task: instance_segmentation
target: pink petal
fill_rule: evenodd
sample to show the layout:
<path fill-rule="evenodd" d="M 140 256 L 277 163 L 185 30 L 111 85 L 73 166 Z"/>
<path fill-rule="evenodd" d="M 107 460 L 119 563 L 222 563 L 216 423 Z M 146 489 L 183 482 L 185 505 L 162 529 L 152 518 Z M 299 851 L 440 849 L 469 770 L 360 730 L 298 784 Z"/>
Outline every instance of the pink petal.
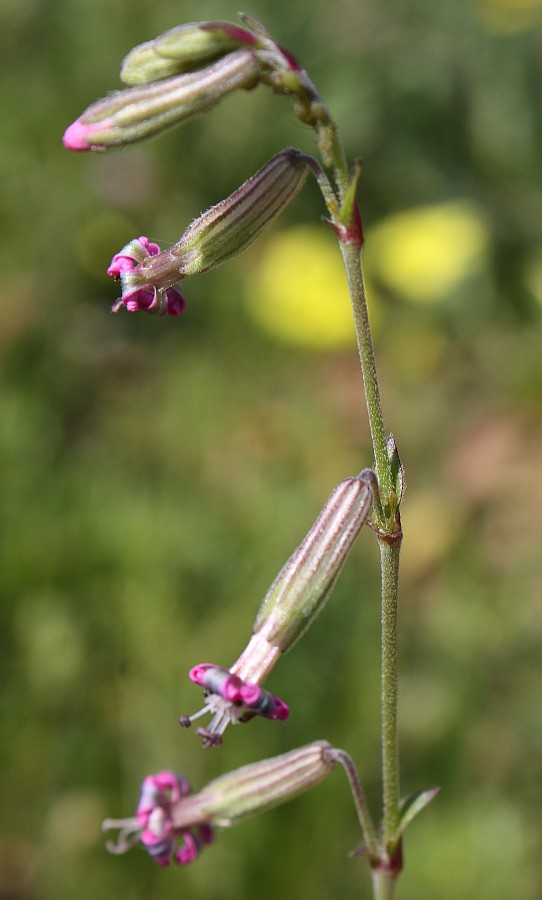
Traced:
<path fill-rule="evenodd" d="M 186 306 L 186 301 L 181 292 L 174 288 L 169 288 L 164 291 L 164 295 L 166 303 L 166 310 L 168 315 L 177 316 L 182 313 Z"/>
<path fill-rule="evenodd" d="M 63 144 L 67 149 L 77 151 L 85 151 L 89 150 L 91 146 L 87 137 L 88 133 L 88 129 L 77 120 L 66 129 L 63 138 Z"/>

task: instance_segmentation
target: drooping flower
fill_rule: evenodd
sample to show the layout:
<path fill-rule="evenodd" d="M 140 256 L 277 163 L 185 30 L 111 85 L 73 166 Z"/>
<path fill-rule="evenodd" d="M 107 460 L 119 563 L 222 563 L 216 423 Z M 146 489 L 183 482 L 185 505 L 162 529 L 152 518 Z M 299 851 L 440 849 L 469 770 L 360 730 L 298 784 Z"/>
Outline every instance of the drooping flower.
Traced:
<path fill-rule="evenodd" d="M 124 306 L 130 311 L 142 310 L 179 315 L 185 304 L 181 294 L 172 287 L 185 277 L 203 273 L 222 264 L 247 248 L 297 194 L 304 185 L 308 171 L 314 161 L 299 150 L 288 148 L 275 155 L 257 172 L 228 197 L 206 211 L 188 226 L 178 243 L 163 252 L 145 237 L 129 242 L 113 259 L 107 273 L 120 280 L 122 285 L 122 296 L 113 307 L 114 313 Z"/>
<path fill-rule="evenodd" d="M 333 771 L 336 760 L 331 747 L 327 741 L 317 741 L 281 755 L 242 767 L 212 781 L 199 793 L 191 795 L 189 785 L 184 777 L 169 771 L 162 771 L 144 778 L 135 817 L 116 820 L 106 819 L 102 827 L 104 831 L 119 829 L 118 841 L 108 843 L 107 847 L 112 853 L 121 854 L 140 842 L 155 862 L 166 868 L 172 860 L 183 866 L 195 860 L 203 848 L 212 842 L 214 827 L 228 827 L 289 800 L 316 785 Z"/>
<path fill-rule="evenodd" d="M 208 727 L 196 729 L 205 746 L 219 745 L 228 723 L 239 724 L 257 716 L 279 720 L 287 719 L 290 711 L 284 701 L 262 689 L 262 684 L 282 654 L 289 650 L 304 633 L 322 609 L 332 590 L 354 542 L 371 510 L 373 495 L 370 483 L 372 474 L 365 470 L 359 476 L 343 480 L 332 492 L 310 531 L 280 572 L 268 591 L 257 616 L 249 644 L 229 670 L 213 664 L 203 664 L 193 667 L 188 674 L 191 680 L 204 688 L 205 702 L 203 708 L 191 716 L 180 716 L 180 724 L 186 728 L 206 713 L 213 717 Z"/>
<path fill-rule="evenodd" d="M 120 828 L 117 843 L 108 843 L 107 847 L 112 853 L 119 854 L 123 853 L 136 843 L 140 842 L 157 864 L 163 867 L 169 866 L 171 859 L 182 865 L 192 862 L 204 846 L 212 842 L 213 835 L 211 826 L 196 815 L 193 816 L 194 821 L 177 827 L 172 823 L 175 811 L 190 793 L 190 785 L 184 777 L 169 771 L 163 771 L 146 777 L 141 786 L 140 796 L 135 817 L 121 820 L 106 819 L 102 827 L 104 831 Z"/>

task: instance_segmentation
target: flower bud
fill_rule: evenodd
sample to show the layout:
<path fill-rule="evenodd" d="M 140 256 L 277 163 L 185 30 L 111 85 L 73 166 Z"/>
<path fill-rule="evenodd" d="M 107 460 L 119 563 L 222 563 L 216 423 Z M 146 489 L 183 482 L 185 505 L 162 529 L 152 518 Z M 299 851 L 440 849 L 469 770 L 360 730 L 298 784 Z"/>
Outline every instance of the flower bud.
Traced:
<path fill-rule="evenodd" d="M 259 64 L 254 54 L 248 49 L 240 49 L 226 55 L 207 67 L 193 72 L 179 75 L 154 83 L 117 92 L 91 105 L 65 132 L 63 140 L 65 148 L 78 151 L 89 150 L 106 150 L 112 147 L 126 145 L 154 135 L 194 114 L 208 110 L 228 94 L 238 89 L 252 89 L 259 81 Z"/>
<path fill-rule="evenodd" d="M 372 502 L 372 490 L 362 475 L 345 479 L 334 489 L 310 531 L 280 572 L 265 597 L 255 622 L 254 633 L 265 639 L 269 645 L 277 647 L 284 653 L 299 639 L 322 609 L 342 569 L 351 548 L 370 511 Z"/>
<path fill-rule="evenodd" d="M 149 83 L 197 69 L 240 47 L 258 45 L 258 39 L 247 30 L 228 22 L 197 22 L 175 27 L 154 39 L 137 46 L 128 53 L 122 63 L 120 77 L 124 83 L 131 86 Z"/>

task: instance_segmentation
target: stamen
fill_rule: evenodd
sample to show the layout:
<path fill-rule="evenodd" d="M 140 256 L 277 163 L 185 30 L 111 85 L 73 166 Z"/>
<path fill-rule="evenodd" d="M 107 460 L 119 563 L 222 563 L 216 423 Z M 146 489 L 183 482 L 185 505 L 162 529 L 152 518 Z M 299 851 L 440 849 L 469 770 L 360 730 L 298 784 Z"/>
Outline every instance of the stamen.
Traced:
<path fill-rule="evenodd" d="M 115 855 L 121 855 L 127 852 L 132 847 L 139 842 L 143 829 L 138 822 L 136 818 L 130 818 L 126 819 L 105 819 L 102 824 L 102 831 L 105 832 L 119 828 L 120 830 L 116 841 L 111 840 L 106 842 L 106 849 L 111 853 Z"/>
<path fill-rule="evenodd" d="M 195 731 L 202 739 L 203 747 L 208 748 L 218 746 L 222 743 L 222 735 L 217 733 L 213 733 L 203 728 L 199 728 Z"/>
<path fill-rule="evenodd" d="M 193 721 L 207 714 L 211 711 L 210 706 L 206 705 L 198 711 L 190 716 L 180 716 L 179 721 L 182 727 L 190 727 Z"/>

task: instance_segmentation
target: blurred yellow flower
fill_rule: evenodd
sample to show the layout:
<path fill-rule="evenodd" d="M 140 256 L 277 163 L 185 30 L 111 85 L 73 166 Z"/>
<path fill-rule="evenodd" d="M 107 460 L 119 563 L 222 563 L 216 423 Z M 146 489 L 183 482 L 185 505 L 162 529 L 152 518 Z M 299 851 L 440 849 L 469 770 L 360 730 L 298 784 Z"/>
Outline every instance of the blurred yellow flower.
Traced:
<path fill-rule="evenodd" d="M 480 268 L 489 239 L 488 229 L 481 214 L 474 205 L 466 201 L 453 201 L 435 205 L 416 208 L 387 217 L 368 232 L 364 257 L 369 273 L 403 298 L 414 303 L 429 303 L 441 301 L 466 277 L 474 273 Z"/>
<path fill-rule="evenodd" d="M 355 334 L 346 278 L 339 249 L 331 231 L 327 232 L 324 226 L 302 225 L 281 232 L 271 237 L 264 246 L 255 266 L 248 269 L 245 284 L 246 307 L 251 317 L 267 333 L 289 344 L 322 350 L 338 349 L 355 345 Z"/>
<path fill-rule="evenodd" d="M 405 533 L 409 535 L 409 540 L 405 542 L 404 552 L 401 557 L 401 572 L 408 584 L 427 576 L 430 571 L 441 564 L 442 560 L 446 558 L 461 532 L 463 515 L 458 496 L 443 493 L 443 490 L 429 489 L 412 497 L 408 496 L 401 508 L 401 516 L 406 527 Z"/>
<path fill-rule="evenodd" d="M 434 376 L 443 359 L 446 349 L 446 345 L 443 332 L 426 321 L 418 321 L 419 316 L 411 316 L 412 320 L 408 321 L 395 322 L 394 327 L 387 330 L 385 343 L 387 356 L 392 363 L 396 377 L 400 379 L 402 383 L 414 383 L 423 381 Z"/>
<path fill-rule="evenodd" d="M 493 32 L 500 34 L 514 34 L 534 26 L 542 20 L 542 0 L 474 0 L 475 8 L 480 18 L 486 27 Z"/>

